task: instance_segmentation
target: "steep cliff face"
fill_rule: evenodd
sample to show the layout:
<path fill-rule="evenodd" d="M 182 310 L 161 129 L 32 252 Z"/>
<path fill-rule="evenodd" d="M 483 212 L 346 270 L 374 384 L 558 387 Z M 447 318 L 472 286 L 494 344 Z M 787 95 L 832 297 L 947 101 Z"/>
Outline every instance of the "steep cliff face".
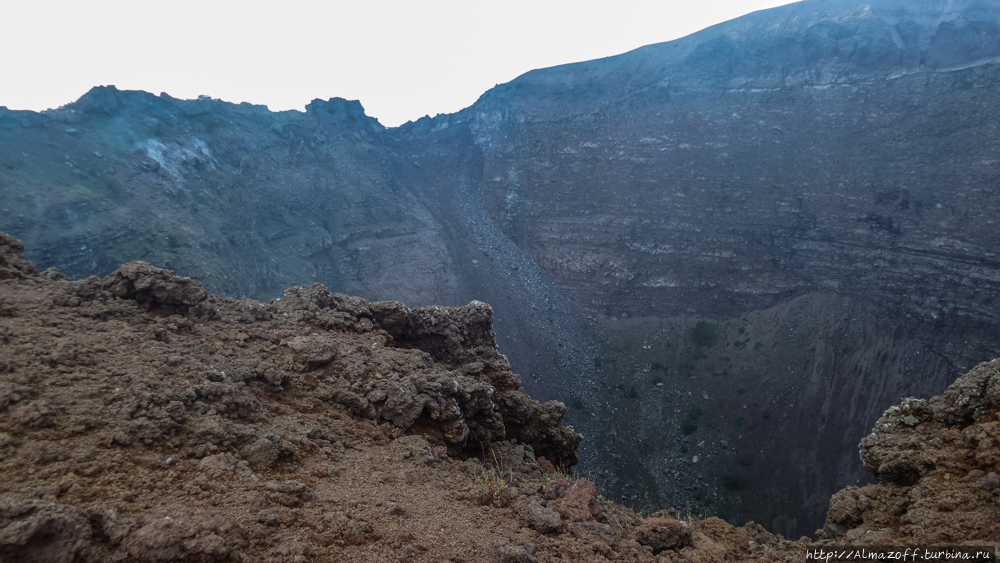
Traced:
<path fill-rule="evenodd" d="M 853 447 L 886 406 L 909 394 L 928 398 L 974 364 L 1000 354 L 997 300 L 1000 270 L 996 229 L 1000 108 L 1000 8 L 991 2 L 812 0 L 750 15 L 682 39 L 603 59 L 531 72 L 488 92 L 469 109 L 387 130 L 365 115 L 358 102 L 314 101 L 305 112 L 270 113 L 258 107 L 97 88 L 72 105 L 42 114 L 0 111 L 0 227 L 29 242 L 29 258 L 77 277 L 108 273 L 121 262 L 142 259 L 198 279 L 214 292 L 264 300 L 287 286 L 320 281 L 339 291 L 417 304 L 461 305 L 478 298 L 493 305 L 498 343 L 535 397 L 567 400 L 572 423 L 591 437 L 581 448 L 582 463 L 633 504 L 667 502 L 763 520 L 776 531 L 797 535 L 820 526 L 825 496 L 866 476 Z M 700 442 L 727 463 L 700 471 L 691 464 Z M 699 320 L 717 322 L 720 337 L 708 345 L 691 336 Z M 682 426 L 697 405 L 699 428 L 686 435 Z"/>
<path fill-rule="evenodd" d="M 990 3 L 892 3 L 807 2 L 752 15 L 672 43 L 650 46 L 616 57 L 533 72 L 491 91 L 464 114 L 484 155 L 482 194 L 485 206 L 496 223 L 589 309 L 611 315 L 697 315 L 720 317 L 812 291 L 830 291 L 883 303 L 924 323 L 956 318 L 967 324 L 992 325 L 995 317 L 991 297 L 998 283 L 992 190 L 998 175 L 995 147 L 997 108 L 998 7 Z M 912 292 L 914 278 L 935 279 L 934 287 Z"/>

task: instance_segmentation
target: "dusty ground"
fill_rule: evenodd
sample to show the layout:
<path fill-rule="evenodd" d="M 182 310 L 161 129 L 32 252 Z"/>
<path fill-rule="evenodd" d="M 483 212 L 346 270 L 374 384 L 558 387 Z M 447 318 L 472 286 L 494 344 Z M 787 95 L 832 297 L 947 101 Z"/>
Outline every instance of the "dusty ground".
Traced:
<path fill-rule="evenodd" d="M 671 509 L 645 519 L 603 499 L 588 479 L 564 479 L 582 437 L 560 424 L 566 408 L 560 403 L 539 404 L 527 397 L 493 340 L 491 308 L 478 302 L 464 307 L 410 309 L 396 302 L 371 303 L 330 292 L 321 285 L 286 290 L 284 298 L 264 304 L 209 296 L 198 283 L 142 263 L 128 263 L 104 279 L 69 281 L 56 271 L 38 272 L 21 258 L 21 243 L 0 233 L 0 557 L 0 562 L 183 561 L 381 561 L 476 562 L 801 560 L 810 541 L 789 542 L 752 523 L 738 529 L 718 519 L 683 520 Z M 822 545 L 857 541 L 877 529 L 881 539 L 917 541 L 997 541 L 998 367 L 990 363 L 954 384 L 962 389 L 924 406 L 889 413 L 865 445 L 866 460 L 885 484 L 842 492 L 834 498 Z M 938 535 L 919 535 L 920 528 L 932 524 Z"/>

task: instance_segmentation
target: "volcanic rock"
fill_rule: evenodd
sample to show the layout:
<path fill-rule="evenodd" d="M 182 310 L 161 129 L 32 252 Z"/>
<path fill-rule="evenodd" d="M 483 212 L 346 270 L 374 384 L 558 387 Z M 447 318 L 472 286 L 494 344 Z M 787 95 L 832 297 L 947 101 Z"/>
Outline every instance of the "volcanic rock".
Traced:
<path fill-rule="evenodd" d="M 662 518 L 652 518 L 647 520 L 634 531 L 634 536 L 639 543 L 651 547 L 655 553 L 668 549 L 674 549 L 692 545 L 692 537 L 690 528 L 681 521 Z"/>

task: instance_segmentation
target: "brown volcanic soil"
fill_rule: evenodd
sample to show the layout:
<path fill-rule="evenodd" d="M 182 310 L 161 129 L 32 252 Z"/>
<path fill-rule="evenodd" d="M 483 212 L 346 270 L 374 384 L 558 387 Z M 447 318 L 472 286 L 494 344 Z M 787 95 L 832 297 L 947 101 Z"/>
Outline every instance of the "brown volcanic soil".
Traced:
<path fill-rule="evenodd" d="M 369 303 L 316 286 L 286 290 L 284 298 L 264 304 L 209 296 L 198 283 L 143 263 L 127 263 L 106 278 L 69 281 L 54 269 L 39 273 L 21 257 L 22 244 L 0 233 L 0 529 L 0 562 L 321 561 L 773 561 L 802 560 L 808 541 L 788 542 L 752 523 L 738 529 L 717 518 L 681 521 L 672 509 L 644 519 L 603 499 L 588 479 L 569 481 L 558 476 L 552 463 L 572 465 L 581 436 L 560 425 L 565 406 L 528 399 L 492 338 L 492 310 L 481 302 L 458 308 L 409 309 L 396 302 Z M 996 366 L 990 364 L 958 381 L 942 400 L 910 407 L 917 427 L 889 412 L 878 428 L 893 428 L 865 441 L 866 460 L 888 484 L 837 494 L 822 544 L 842 543 L 880 524 L 880 537 L 924 543 L 941 539 L 996 540 L 997 438 Z M 932 522 L 939 535 L 920 537 L 915 530 Z M 967 436 L 952 427 L 977 428 Z"/>

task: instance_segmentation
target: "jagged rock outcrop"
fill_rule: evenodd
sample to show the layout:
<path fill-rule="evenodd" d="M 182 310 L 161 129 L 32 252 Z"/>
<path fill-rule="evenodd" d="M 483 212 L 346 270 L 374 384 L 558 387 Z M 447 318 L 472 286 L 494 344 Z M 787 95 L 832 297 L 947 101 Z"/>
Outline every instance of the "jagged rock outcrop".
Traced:
<path fill-rule="evenodd" d="M 478 450 L 500 440 L 516 439 L 569 466 L 578 462 L 575 451 L 583 437 L 560 424 L 567 409 L 559 403 L 540 405 L 525 394 L 505 357 L 498 352 L 491 328 L 492 312 L 487 304 L 477 302 L 461 308 L 432 307 L 413 311 L 408 326 L 411 334 L 445 334 L 452 347 L 428 346 L 431 353 L 396 347 L 391 334 L 380 328 L 381 315 L 371 313 L 386 308 L 377 302 L 370 308 L 364 299 L 331 293 L 323 284 L 285 290 L 284 298 L 264 304 L 249 300 L 236 301 L 208 295 L 198 282 L 143 263 L 129 263 L 104 278 L 62 283 L 53 293 L 55 306 L 84 307 L 107 303 L 130 303 L 130 307 L 172 319 L 167 330 L 157 329 L 155 339 L 169 341 L 169 332 L 192 332 L 192 320 L 244 324 L 248 330 L 256 324 L 318 327 L 319 333 L 307 327 L 302 335 L 270 335 L 267 340 L 280 340 L 275 353 L 233 365 L 219 357 L 215 370 L 224 374 L 190 390 L 189 397 L 173 394 L 154 400 L 157 415 L 129 427 L 130 434 L 159 436 L 176 431 L 186 420 L 184 405 L 200 397 L 230 402 L 247 418 L 260 408 L 245 383 L 258 378 L 272 385 L 285 385 L 294 378 L 289 372 L 307 373 L 315 380 L 311 386 L 318 398 L 342 405 L 360 416 L 389 421 L 402 430 L 409 430 L 420 421 L 420 430 L 434 433 L 457 452 Z M 37 273 L 33 265 L 22 257 L 23 243 L 0 232 L 0 255 L 3 269 L 20 273 L 16 279 L 49 280 L 53 276 Z M 235 443 L 282 442 L 251 432 L 235 439 L 230 433 L 218 439 Z M 372 347 L 357 347 L 343 333 L 374 335 Z M 294 455 L 294 447 L 286 443 L 275 450 L 280 456 Z M 462 368 L 452 372 L 437 362 L 454 363 L 459 358 Z M 128 403 L 133 419 L 146 410 Z M 87 315 L 101 318 L 108 314 L 91 310 Z M 242 332 L 241 344 L 251 338 Z M 409 312 L 405 304 L 391 304 Z M 132 438 L 115 438 L 131 444 Z M 178 356 L 170 362 L 184 363 Z"/>
<path fill-rule="evenodd" d="M 66 279 L 64 275 L 54 268 L 49 268 L 39 274 L 32 263 L 23 259 L 23 243 L 10 235 L 0 232 L 0 280 L 7 279 L 19 279 L 37 277 L 53 280 L 60 279 Z"/>
<path fill-rule="evenodd" d="M 505 435 L 518 441 L 532 444 L 538 454 L 565 466 L 575 465 L 579 461 L 576 450 L 580 442 L 580 436 L 557 425 L 551 426 L 551 421 L 562 421 L 568 411 L 563 403 L 552 401 L 543 404 L 525 399 L 519 376 L 513 373 L 506 357 L 499 354 L 492 329 L 493 313 L 490 306 L 479 301 L 457 308 L 432 306 L 423 308 L 410 309 L 398 302 L 377 302 L 370 305 L 372 313 L 378 325 L 391 335 L 395 346 L 418 349 L 431 355 L 435 360 L 452 366 L 461 372 L 487 379 L 490 385 L 488 392 L 493 398 L 493 405 L 505 422 Z M 411 414 L 422 410 L 414 403 L 408 403 L 407 408 Z M 432 418 L 441 414 L 449 409 L 438 408 L 432 411 Z"/>
<path fill-rule="evenodd" d="M 23 243 L 11 236 L 6 234 L 2 234 L 0 240 L 0 271 L 3 279 L 8 279 L 24 277 L 35 273 L 33 264 L 27 261 L 23 260 Z"/>
<path fill-rule="evenodd" d="M 379 325 L 387 331 L 399 346 L 419 349 L 429 353 L 437 360 L 457 365 L 470 363 L 481 356 L 492 364 L 502 360 L 496 350 L 495 336 L 492 330 L 493 312 L 489 305 L 481 302 L 473 302 L 463 308 L 449 308 L 436 306 L 412 309 L 399 302 L 378 302 L 371 305 L 372 312 Z M 493 369 L 502 369 L 510 365 L 498 364 Z"/>
<path fill-rule="evenodd" d="M 981 364 L 957 380 L 941 395 L 928 400 L 910 398 L 891 408 L 880 418 L 871 435 L 864 438 L 860 447 L 863 463 L 878 480 L 878 484 L 845 489 L 833 496 L 821 537 L 842 538 L 859 545 L 887 545 L 893 543 L 943 544 L 947 543 L 976 545 L 1000 541 L 1000 521 L 995 508 L 1000 491 L 1000 441 L 1000 359 Z"/>
<path fill-rule="evenodd" d="M 130 263 L 124 265 L 105 278 L 102 285 L 114 297 L 132 300 L 153 310 L 182 314 L 205 300 L 208 296 L 207 292 L 197 281 L 175 275 L 172 271 L 162 269 L 143 263 Z"/>

